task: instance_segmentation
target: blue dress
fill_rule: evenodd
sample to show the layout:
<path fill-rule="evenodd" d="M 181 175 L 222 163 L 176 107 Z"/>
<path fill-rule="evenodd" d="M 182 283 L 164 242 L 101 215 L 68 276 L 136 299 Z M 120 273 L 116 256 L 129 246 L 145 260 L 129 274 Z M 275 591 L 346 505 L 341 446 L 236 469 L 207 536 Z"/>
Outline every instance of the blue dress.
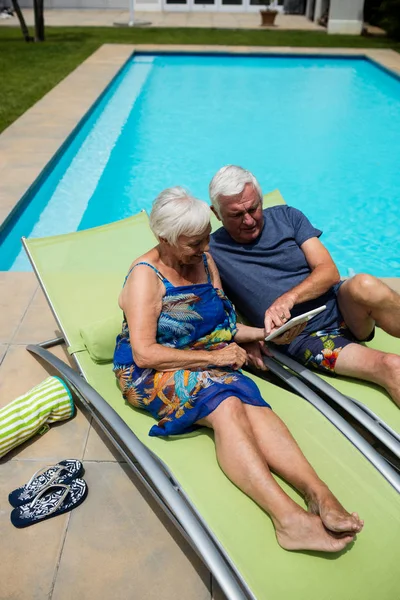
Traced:
<path fill-rule="evenodd" d="M 135 363 L 131 347 L 127 322 L 124 315 L 121 334 L 117 337 L 114 358 L 114 371 L 125 399 L 134 406 L 150 412 L 158 421 L 158 425 L 154 425 L 149 432 L 149 436 L 166 436 L 186 433 L 194 430 L 196 422 L 213 412 L 224 399 L 233 396 L 237 397 L 244 403 L 259 406 L 270 407 L 262 398 L 255 383 L 241 372 L 227 367 L 212 367 L 205 369 L 182 369 L 166 371 L 138 367 Z M 158 344 L 177 349 L 194 350 L 218 350 L 231 343 L 236 332 L 236 316 L 233 306 L 222 291 L 212 285 L 208 269 L 206 256 L 202 255 L 208 281 L 207 283 L 181 286 L 173 286 L 154 266 L 143 262 L 133 266 L 127 276 L 131 273 L 132 269 L 141 264 L 153 269 L 165 286 L 166 291 L 157 325 L 156 340 Z"/>

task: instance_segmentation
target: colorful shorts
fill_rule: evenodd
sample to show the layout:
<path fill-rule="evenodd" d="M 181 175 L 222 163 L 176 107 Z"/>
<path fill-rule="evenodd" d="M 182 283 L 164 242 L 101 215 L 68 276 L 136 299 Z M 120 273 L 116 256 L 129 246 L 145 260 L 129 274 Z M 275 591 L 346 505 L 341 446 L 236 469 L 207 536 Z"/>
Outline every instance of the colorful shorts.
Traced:
<path fill-rule="evenodd" d="M 350 344 L 360 342 L 350 331 L 347 327 L 343 321 L 338 328 L 329 328 L 301 336 L 296 339 L 296 343 L 290 345 L 287 349 L 287 354 L 307 366 L 325 372 L 334 373 L 337 359 L 339 354 L 343 348 Z M 370 341 L 374 336 L 374 330 L 369 337 L 365 341 Z M 293 350 L 291 346 L 294 346 Z"/>

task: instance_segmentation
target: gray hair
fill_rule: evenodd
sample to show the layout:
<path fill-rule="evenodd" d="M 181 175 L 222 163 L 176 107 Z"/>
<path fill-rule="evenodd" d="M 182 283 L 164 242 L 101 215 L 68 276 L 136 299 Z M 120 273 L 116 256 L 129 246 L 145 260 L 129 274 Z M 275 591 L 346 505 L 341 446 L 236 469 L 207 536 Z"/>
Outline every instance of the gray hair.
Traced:
<path fill-rule="evenodd" d="M 219 200 L 221 196 L 228 197 L 240 194 L 243 190 L 246 184 L 251 184 L 258 194 L 261 201 L 262 198 L 262 190 L 256 178 L 250 171 L 246 170 L 241 167 L 233 165 L 228 165 L 221 168 L 214 176 L 209 185 L 209 193 L 211 202 L 217 213 L 219 214 Z"/>
<path fill-rule="evenodd" d="M 210 222 L 210 208 L 207 203 L 190 195 L 188 191 L 182 187 L 178 186 L 166 189 L 160 193 L 154 201 L 149 219 L 150 223 L 150 227 L 157 239 L 164 238 L 172 245 L 176 245 L 178 239 L 181 235 L 190 236 L 194 236 L 199 235 L 205 231 Z"/>

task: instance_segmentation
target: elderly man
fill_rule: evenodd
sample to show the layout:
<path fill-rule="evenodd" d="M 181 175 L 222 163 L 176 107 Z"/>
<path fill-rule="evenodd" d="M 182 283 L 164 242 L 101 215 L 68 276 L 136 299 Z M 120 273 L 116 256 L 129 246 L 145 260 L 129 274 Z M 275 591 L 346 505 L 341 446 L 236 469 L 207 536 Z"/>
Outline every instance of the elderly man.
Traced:
<path fill-rule="evenodd" d="M 400 296 L 378 279 L 370 275 L 359 274 L 341 283 L 339 273 L 328 251 L 320 241 L 321 231 L 313 226 L 302 212 L 292 207 L 281 205 L 262 210 L 262 191 L 254 175 L 239 167 L 230 165 L 219 170 L 212 180 L 209 188 L 213 211 L 223 226 L 211 236 L 210 250 L 219 270 L 224 288 L 238 310 L 256 326 L 265 326 L 266 335 L 292 317 L 323 305 L 327 306 L 326 310 L 313 318 L 296 338 L 280 349 L 305 364 L 323 371 L 367 380 L 383 386 L 400 407 L 400 356 L 367 348 L 358 342 L 373 339 L 375 324 L 395 337 L 400 337 Z M 246 347 L 251 363 L 262 369 L 261 348 L 254 343 Z"/>

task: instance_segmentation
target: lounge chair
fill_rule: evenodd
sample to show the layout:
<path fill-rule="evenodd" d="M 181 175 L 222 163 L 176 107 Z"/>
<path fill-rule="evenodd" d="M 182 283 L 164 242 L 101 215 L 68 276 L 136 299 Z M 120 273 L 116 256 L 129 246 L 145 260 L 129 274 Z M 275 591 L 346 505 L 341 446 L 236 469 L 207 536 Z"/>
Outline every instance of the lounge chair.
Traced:
<path fill-rule="evenodd" d="M 287 552 L 278 546 L 269 517 L 227 479 L 218 466 L 211 432 L 203 430 L 171 440 L 149 437 L 148 432 L 154 421 L 149 415 L 125 403 L 117 387 L 111 364 L 114 343 L 122 318 L 117 306 L 117 298 L 129 266 L 134 257 L 145 252 L 155 244 L 145 213 L 102 227 L 60 236 L 23 241 L 26 249 L 71 353 L 74 357 L 80 373 L 73 370 L 46 350 L 54 341 L 27 348 L 49 362 L 70 384 L 138 476 L 143 481 L 176 526 L 189 541 L 220 584 L 227 598 L 236 600 L 248 598 L 260 600 L 326 600 L 336 598 L 343 600 L 392 600 L 398 596 L 398 578 L 400 522 L 400 497 L 394 486 L 400 484 L 394 471 L 391 485 L 370 461 L 334 426 L 309 404 L 297 396 L 261 379 L 255 378 L 263 395 L 287 424 L 312 464 L 347 508 L 358 511 L 365 520 L 365 527 L 353 547 L 335 555 L 307 552 Z M 351 427 L 342 426 L 354 442 L 365 443 Z M 300 505 L 303 501 L 290 486 L 283 483 L 284 488 Z"/>

